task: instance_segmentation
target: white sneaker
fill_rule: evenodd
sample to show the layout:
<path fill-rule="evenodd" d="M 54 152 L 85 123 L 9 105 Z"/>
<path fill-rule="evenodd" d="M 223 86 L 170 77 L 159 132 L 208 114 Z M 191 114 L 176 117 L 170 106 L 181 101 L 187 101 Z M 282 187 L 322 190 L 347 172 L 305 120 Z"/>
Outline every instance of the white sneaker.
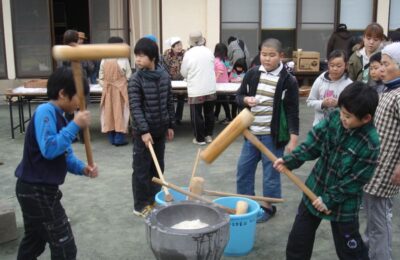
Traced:
<path fill-rule="evenodd" d="M 201 145 L 206 145 L 206 142 L 202 141 L 204 142 L 198 142 L 195 137 L 192 142 L 195 144 L 199 145 L 203 146 Z"/>
<path fill-rule="evenodd" d="M 211 143 L 213 140 L 214 139 L 210 136 L 206 136 L 205 138 L 205 142 L 207 143 Z"/>

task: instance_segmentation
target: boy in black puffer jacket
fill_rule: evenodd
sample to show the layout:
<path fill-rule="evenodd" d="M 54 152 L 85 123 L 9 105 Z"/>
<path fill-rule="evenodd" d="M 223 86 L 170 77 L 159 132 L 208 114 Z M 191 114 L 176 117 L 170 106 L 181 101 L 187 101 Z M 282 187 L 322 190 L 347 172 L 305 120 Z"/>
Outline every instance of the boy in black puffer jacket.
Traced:
<path fill-rule="evenodd" d="M 134 208 L 133 213 L 138 216 L 146 217 L 152 210 L 156 193 L 160 191 L 160 186 L 151 182 L 152 177 L 158 177 L 157 172 L 148 149 L 149 143 L 153 144 L 154 150 L 159 162 L 161 170 L 164 171 L 164 161 L 165 143 L 166 139 L 170 141 L 174 136 L 174 131 L 175 117 L 171 83 L 167 72 L 158 65 L 159 57 L 158 47 L 156 43 L 147 38 L 142 38 L 136 44 L 134 50 L 136 64 L 139 70 L 131 76 L 128 85 L 128 91 L 130 110 L 133 121 L 134 134 L 132 187 L 134 202 Z"/>

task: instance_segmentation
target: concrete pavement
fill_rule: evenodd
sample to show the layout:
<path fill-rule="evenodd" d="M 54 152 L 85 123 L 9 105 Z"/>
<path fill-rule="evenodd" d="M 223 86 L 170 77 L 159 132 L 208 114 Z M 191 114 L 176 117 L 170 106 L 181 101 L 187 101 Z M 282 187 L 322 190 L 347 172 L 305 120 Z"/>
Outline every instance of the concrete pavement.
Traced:
<path fill-rule="evenodd" d="M 155 259 L 146 240 L 144 220 L 132 214 L 131 168 L 132 160 L 132 142 L 127 146 L 115 147 L 108 144 L 106 135 L 100 133 L 99 114 L 98 104 L 91 104 L 89 108 L 93 115 L 91 130 L 94 159 L 100 170 L 100 175 L 96 180 L 69 174 L 61 189 L 64 195 L 62 202 L 69 216 L 78 248 L 78 259 Z M 24 230 L 20 208 L 15 196 L 15 182 L 14 171 L 22 156 L 24 134 L 17 133 L 15 139 L 10 138 L 8 106 L 2 101 L 0 105 L 0 161 L 5 163 L 0 166 L 0 199 L 12 204 L 16 211 L 18 239 L 0 245 L 0 260 L 15 259 L 18 246 Z M 283 259 L 287 240 L 302 193 L 286 177 L 282 175 L 283 195 L 287 202 L 279 205 L 277 215 L 267 223 L 257 225 L 255 247 L 250 254 L 239 259 Z M 187 105 L 184 111 L 183 125 L 177 127 L 174 141 L 166 144 L 166 161 L 165 177 L 168 181 L 181 186 L 187 186 L 198 147 L 192 143 L 192 135 Z M 235 192 L 236 188 L 235 182 L 236 166 L 243 139 L 239 138 L 211 165 L 200 162 L 196 174 L 205 178 L 206 189 Z M 318 231 L 314 248 L 313 259 L 320 260 L 337 259 L 335 252 L 329 222 L 323 221 Z M 393 231 L 393 259 L 400 259 L 400 235 L 399 201 L 397 197 L 394 201 Z M 299 141 L 303 140 L 312 123 L 313 111 L 305 106 L 305 101 L 302 97 L 300 107 L 301 135 Z M 314 163 L 308 162 L 294 172 L 304 180 Z M 80 158 L 85 159 L 84 146 L 76 142 L 73 146 L 75 152 Z M 261 194 L 261 167 L 258 167 L 256 179 L 256 193 Z M 50 252 L 48 247 L 39 259 L 50 259 Z M 365 225 L 365 216 L 361 213 L 360 220 L 362 231 Z M 220 132 L 224 126 L 216 124 L 216 133 Z M 235 259 L 239 257 L 223 257 L 223 259 Z"/>

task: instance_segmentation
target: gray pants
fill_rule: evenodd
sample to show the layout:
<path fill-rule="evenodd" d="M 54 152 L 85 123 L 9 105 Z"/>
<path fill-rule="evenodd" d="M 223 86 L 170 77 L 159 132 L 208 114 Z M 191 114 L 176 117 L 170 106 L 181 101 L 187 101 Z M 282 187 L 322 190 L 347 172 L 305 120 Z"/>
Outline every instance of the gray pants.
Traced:
<path fill-rule="evenodd" d="M 367 220 L 367 224 L 364 236 L 364 241 L 369 249 L 369 258 L 372 260 L 392 260 L 392 245 L 391 247 L 392 239 L 392 198 L 388 198 L 378 197 L 364 192 L 364 207 L 366 214 Z"/>

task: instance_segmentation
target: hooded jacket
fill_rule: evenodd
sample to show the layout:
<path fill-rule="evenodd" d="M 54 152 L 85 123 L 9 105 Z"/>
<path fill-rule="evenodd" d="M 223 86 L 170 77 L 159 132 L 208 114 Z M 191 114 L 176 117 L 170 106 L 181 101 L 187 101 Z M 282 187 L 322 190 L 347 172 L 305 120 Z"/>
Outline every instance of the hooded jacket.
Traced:
<path fill-rule="evenodd" d="M 331 36 L 328 42 L 327 49 L 327 57 L 328 59 L 330 53 L 334 50 L 337 49 L 345 51 L 349 58 L 352 53 L 353 37 L 350 31 L 340 31 L 338 32 L 334 32 Z"/>
<path fill-rule="evenodd" d="M 350 57 L 349 59 L 348 66 L 348 77 L 354 81 L 363 81 L 364 70 L 369 69 L 369 61 L 368 64 L 363 64 L 363 51 L 365 54 L 364 47 L 358 47 Z M 371 55 L 382 50 L 383 45 L 381 44 L 375 51 L 375 52 L 371 54 Z M 370 79 L 369 74 L 368 76 L 368 83 Z"/>
<path fill-rule="evenodd" d="M 128 93 L 131 116 L 133 120 L 133 127 L 136 134 L 142 135 L 148 133 L 152 134 L 154 136 L 160 136 L 166 133 L 168 128 L 174 129 L 175 119 L 173 99 L 171 83 L 168 73 L 162 68 L 159 65 L 156 70 L 140 70 L 131 76 L 128 85 Z"/>
<path fill-rule="evenodd" d="M 330 108 L 322 108 L 322 102 L 325 97 L 332 97 L 338 99 L 340 94 L 344 89 L 346 87 L 353 81 L 348 78 L 345 73 L 340 79 L 336 81 L 332 81 L 328 76 L 328 72 L 326 71 L 319 76 L 314 82 L 307 100 L 307 106 L 314 108 L 315 112 L 314 120 L 313 122 L 313 126 L 317 124 L 333 110 Z"/>

